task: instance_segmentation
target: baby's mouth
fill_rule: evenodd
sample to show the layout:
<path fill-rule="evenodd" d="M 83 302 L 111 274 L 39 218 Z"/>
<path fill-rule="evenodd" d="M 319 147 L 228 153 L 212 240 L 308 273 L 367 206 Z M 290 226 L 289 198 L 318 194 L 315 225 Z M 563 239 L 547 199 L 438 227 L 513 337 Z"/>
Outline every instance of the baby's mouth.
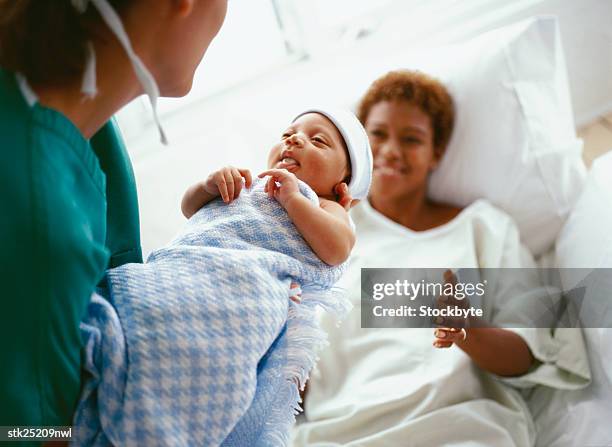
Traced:
<path fill-rule="evenodd" d="M 279 163 L 281 167 L 290 171 L 290 172 L 299 168 L 300 165 L 298 161 L 293 158 L 289 157 L 285 157 L 281 159 Z"/>

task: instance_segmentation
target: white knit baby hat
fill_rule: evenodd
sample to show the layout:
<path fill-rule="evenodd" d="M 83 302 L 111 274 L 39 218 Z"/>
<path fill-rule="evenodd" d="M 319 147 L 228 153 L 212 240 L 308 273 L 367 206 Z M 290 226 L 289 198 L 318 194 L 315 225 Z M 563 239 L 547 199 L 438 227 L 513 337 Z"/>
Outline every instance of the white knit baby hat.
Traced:
<path fill-rule="evenodd" d="M 351 166 L 351 179 L 348 185 L 349 191 L 353 199 L 357 199 L 362 200 L 366 198 L 371 184 L 373 164 L 373 159 L 368 137 L 365 130 L 355 115 L 349 111 L 344 109 L 329 107 L 323 108 L 313 108 L 305 110 L 296 116 L 293 121 L 306 114 L 311 113 L 318 113 L 323 115 L 329 119 L 337 128 L 341 134 L 347 147 L 350 158 Z"/>

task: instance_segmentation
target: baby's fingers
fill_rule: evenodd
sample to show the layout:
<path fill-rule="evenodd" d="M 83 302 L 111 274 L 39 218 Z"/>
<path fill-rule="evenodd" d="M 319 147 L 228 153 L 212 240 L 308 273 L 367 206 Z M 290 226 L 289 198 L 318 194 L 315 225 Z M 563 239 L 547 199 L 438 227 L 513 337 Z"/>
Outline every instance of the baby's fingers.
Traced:
<path fill-rule="evenodd" d="M 258 175 L 259 178 L 262 178 L 266 176 L 273 176 L 279 180 L 281 181 L 286 179 L 290 177 L 292 175 L 285 169 L 270 169 L 263 172 Z"/>
<path fill-rule="evenodd" d="M 246 188 L 250 188 L 252 184 L 252 176 L 249 169 L 237 169 L 241 176 L 244 177 L 245 180 L 245 184 Z"/>
<path fill-rule="evenodd" d="M 275 177 L 270 177 L 267 182 L 266 189 L 269 197 L 272 198 L 274 197 L 274 193 L 276 188 L 277 188 L 275 179 L 273 178 Z"/>
<path fill-rule="evenodd" d="M 242 176 L 237 168 L 233 168 L 231 172 L 233 181 L 234 193 L 234 198 L 238 198 L 242 189 L 243 185 L 243 181 Z"/>
<path fill-rule="evenodd" d="M 234 194 L 235 190 L 234 185 L 234 180 L 232 174 L 232 168 L 227 167 L 229 168 L 224 169 L 223 172 L 224 177 L 227 188 L 228 194 L 228 203 L 231 202 L 234 198 Z"/>
<path fill-rule="evenodd" d="M 217 178 L 215 182 L 215 183 L 224 202 L 228 204 L 229 200 L 228 190 L 224 175 L 220 174 Z"/>

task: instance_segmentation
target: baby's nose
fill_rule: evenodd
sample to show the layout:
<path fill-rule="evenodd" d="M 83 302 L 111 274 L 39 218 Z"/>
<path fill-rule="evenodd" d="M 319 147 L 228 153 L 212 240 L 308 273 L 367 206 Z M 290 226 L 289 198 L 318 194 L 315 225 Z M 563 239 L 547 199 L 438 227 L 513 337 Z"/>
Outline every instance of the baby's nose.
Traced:
<path fill-rule="evenodd" d="M 292 134 L 291 136 L 287 138 L 286 142 L 290 145 L 301 146 L 303 145 L 303 139 L 299 136 L 296 134 Z"/>

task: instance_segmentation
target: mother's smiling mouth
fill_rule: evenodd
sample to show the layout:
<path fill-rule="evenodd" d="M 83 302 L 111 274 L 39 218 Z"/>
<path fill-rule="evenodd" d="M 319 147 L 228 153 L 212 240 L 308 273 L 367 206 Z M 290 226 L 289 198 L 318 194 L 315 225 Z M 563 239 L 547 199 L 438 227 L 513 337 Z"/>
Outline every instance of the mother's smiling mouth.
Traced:
<path fill-rule="evenodd" d="M 375 163 L 374 168 L 374 172 L 377 172 L 385 174 L 407 174 L 409 170 L 405 167 L 398 167 L 386 165 L 376 165 Z"/>

